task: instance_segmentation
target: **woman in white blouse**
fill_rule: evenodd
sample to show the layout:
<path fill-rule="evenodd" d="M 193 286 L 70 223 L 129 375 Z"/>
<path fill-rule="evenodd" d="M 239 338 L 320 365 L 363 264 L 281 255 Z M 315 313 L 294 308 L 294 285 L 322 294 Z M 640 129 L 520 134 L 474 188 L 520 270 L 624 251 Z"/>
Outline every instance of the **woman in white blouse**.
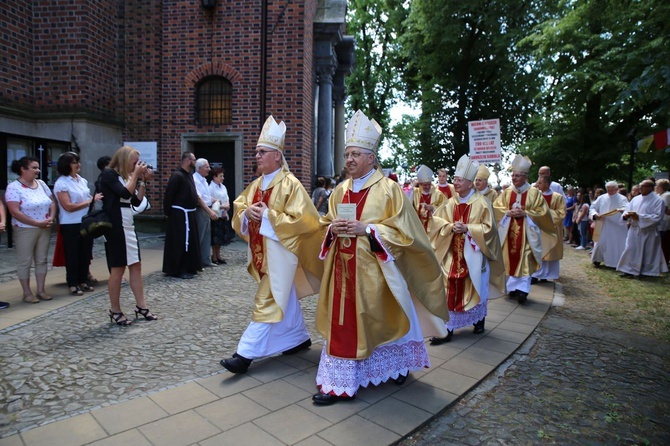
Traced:
<path fill-rule="evenodd" d="M 81 167 L 79 155 L 73 152 L 65 152 L 58 158 L 57 171 L 61 175 L 56 182 L 54 188 L 60 211 L 60 233 L 63 239 L 66 271 L 66 279 L 70 294 L 80 296 L 85 291 L 94 291 L 92 287 L 87 284 L 93 241 L 91 237 L 82 237 L 80 233 L 82 217 L 87 214 L 92 201 L 99 201 L 103 198 L 101 192 L 92 197 L 88 185 L 87 180 L 79 175 Z"/>
<path fill-rule="evenodd" d="M 7 206 L 11 215 L 17 254 L 17 275 L 23 290 L 23 300 L 28 303 L 37 303 L 41 300 L 50 300 L 53 298 L 45 292 L 45 283 L 47 272 L 47 257 L 53 221 L 56 211 L 56 206 L 51 192 L 46 184 L 38 178 L 40 174 L 39 162 L 35 157 L 26 156 L 12 162 L 11 171 L 20 176 L 17 180 L 8 184 L 5 195 Z M 35 267 L 35 274 L 37 285 L 36 298 L 30 287 L 30 268 L 34 261 Z"/>
<path fill-rule="evenodd" d="M 212 181 L 209 185 L 210 195 L 211 193 L 214 209 L 215 203 L 218 203 L 219 211 L 219 219 L 212 221 L 212 228 L 211 232 L 212 242 L 212 263 L 221 264 L 226 264 L 226 260 L 221 257 L 221 246 L 228 244 L 227 227 L 230 224 L 228 218 L 228 211 L 230 207 L 227 189 L 223 183 L 225 173 L 223 168 L 216 168 L 212 170 Z"/>

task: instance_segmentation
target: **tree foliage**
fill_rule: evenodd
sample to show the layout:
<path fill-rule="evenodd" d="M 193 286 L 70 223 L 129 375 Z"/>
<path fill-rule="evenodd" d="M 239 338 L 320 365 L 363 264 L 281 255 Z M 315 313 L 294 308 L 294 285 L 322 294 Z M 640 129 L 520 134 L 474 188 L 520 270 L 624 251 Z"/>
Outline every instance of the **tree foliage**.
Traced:
<path fill-rule="evenodd" d="M 445 167 L 453 171 L 457 158 L 468 151 L 467 121 L 500 117 L 503 147 L 529 155 L 535 165 L 550 165 L 557 180 L 583 185 L 602 184 L 606 179 L 628 180 L 632 145 L 636 140 L 670 126 L 670 3 L 660 0 L 477 0 L 462 2 L 437 0 L 350 0 L 349 32 L 356 34 L 356 69 L 348 81 L 351 110 L 361 108 L 388 128 L 389 109 L 399 99 L 416 104 L 421 111 L 419 118 L 407 117 L 388 133 L 392 139 L 392 161 L 400 165 L 426 164 L 434 168 Z M 670 157 L 665 151 L 651 151 L 647 154 L 634 154 L 634 172 L 669 169 Z"/>
<path fill-rule="evenodd" d="M 374 119 L 385 127 L 389 120 L 390 108 L 397 102 L 398 92 L 402 90 L 397 68 L 403 64 L 400 51 L 399 36 L 404 32 L 403 27 L 408 11 L 403 0 L 350 0 L 348 4 L 348 17 L 347 32 L 355 37 L 355 64 L 353 72 L 347 79 L 349 109 L 353 112 L 360 108 L 369 118 Z"/>
<path fill-rule="evenodd" d="M 626 180 L 629 175 L 628 161 L 632 142 L 639 137 L 667 127 L 670 109 L 670 49 L 668 45 L 670 8 L 666 2 L 655 0 L 577 0 L 560 2 L 551 17 L 541 23 L 521 43 L 522 48 L 530 49 L 534 64 L 546 83 L 536 101 L 538 113 L 527 121 L 533 136 L 523 147 L 536 164 L 551 165 L 554 176 L 582 185 L 602 184 L 607 179 Z M 648 166 L 653 164 L 669 166 L 667 156 L 662 151 L 647 155 L 636 155 L 636 162 Z"/>

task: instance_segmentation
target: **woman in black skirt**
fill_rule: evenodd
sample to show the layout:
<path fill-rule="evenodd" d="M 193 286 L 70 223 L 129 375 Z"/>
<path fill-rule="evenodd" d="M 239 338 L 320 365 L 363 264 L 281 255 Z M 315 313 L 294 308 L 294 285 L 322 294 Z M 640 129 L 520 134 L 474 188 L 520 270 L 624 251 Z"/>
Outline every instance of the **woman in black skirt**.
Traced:
<path fill-rule="evenodd" d="M 118 325 L 127 326 L 132 323 L 123 313 L 120 306 L 120 290 L 122 277 L 127 266 L 129 271 L 129 283 L 136 300 L 135 316 L 151 321 L 159 319 L 146 308 L 142 277 L 139 245 L 134 226 L 133 215 L 130 206 L 139 206 L 146 192 L 145 175 L 151 174 L 144 162 L 139 161 L 140 152 L 129 146 L 123 146 L 116 151 L 108 167 L 101 174 L 100 184 L 103 197 L 103 208 L 110 215 L 113 227 L 110 234 L 106 235 L 105 249 L 110 276 L 108 285 L 111 307 L 109 314 L 110 320 Z"/>

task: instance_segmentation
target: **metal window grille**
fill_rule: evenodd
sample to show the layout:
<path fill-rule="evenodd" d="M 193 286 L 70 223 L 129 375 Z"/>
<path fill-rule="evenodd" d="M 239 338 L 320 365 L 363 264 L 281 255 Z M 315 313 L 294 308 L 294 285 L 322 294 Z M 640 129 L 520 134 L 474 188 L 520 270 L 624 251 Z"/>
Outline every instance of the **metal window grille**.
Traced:
<path fill-rule="evenodd" d="M 197 87 L 196 96 L 196 122 L 202 126 L 220 125 L 232 123 L 232 85 L 226 78 L 216 76 L 203 79 Z"/>

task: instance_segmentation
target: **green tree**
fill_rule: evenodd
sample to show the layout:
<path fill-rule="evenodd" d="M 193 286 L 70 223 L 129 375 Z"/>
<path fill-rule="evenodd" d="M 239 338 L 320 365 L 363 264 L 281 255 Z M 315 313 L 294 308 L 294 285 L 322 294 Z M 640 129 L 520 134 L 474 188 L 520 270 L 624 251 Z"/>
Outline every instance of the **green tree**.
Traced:
<path fill-rule="evenodd" d="M 539 16 L 534 10 L 536 2 L 519 0 L 478 0 L 463 2 L 436 0 L 414 0 L 411 4 L 411 12 L 406 25 L 406 32 L 401 39 L 404 54 L 407 61 L 402 70 L 408 98 L 421 104 L 421 114 L 416 123 L 419 137 L 420 161 L 430 166 L 453 168 L 461 155 L 468 152 L 468 121 L 496 118 L 501 120 L 502 146 L 518 144 L 527 137 L 527 117 L 533 110 L 533 99 L 539 91 L 540 81 L 528 55 L 517 50 L 516 43 L 529 32 Z"/>
<path fill-rule="evenodd" d="M 397 102 L 399 93 L 402 89 L 397 71 L 397 67 L 402 65 L 399 41 L 399 37 L 403 32 L 403 25 L 407 15 L 406 0 L 350 0 L 348 6 L 348 17 L 347 32 L 355 37 L 355 65 L 352 73 L 347 79 L 349 109 L 352 113 L 359 109 L 378 122 L 388 131 L 389 113 L 392 106 Z"/>
<path fill-rule="evenodd" d="M 531 49 L 534 64 L 545 82 L 536 103 L 539 112 L 529 120 L 533 136 L 524 146 L 524 150 L 537 165 L 550 164 L 553 176 L 585 186 L 600 184 L 609 179 L 626 180 L 629 175 L 629 159 L 631 140 L 668 127 L 670 115 L 670 48 L 668 44 L 670 13 L 670 6 L 661 0 L 572 0 L 560 2 L 551 17 L 541 23 L 521 43 L 522 49 Z M 636 166 L 646 171 L 653 165 L 668 169 L 668 156 L 663 152 L 636 155 Z"/>

